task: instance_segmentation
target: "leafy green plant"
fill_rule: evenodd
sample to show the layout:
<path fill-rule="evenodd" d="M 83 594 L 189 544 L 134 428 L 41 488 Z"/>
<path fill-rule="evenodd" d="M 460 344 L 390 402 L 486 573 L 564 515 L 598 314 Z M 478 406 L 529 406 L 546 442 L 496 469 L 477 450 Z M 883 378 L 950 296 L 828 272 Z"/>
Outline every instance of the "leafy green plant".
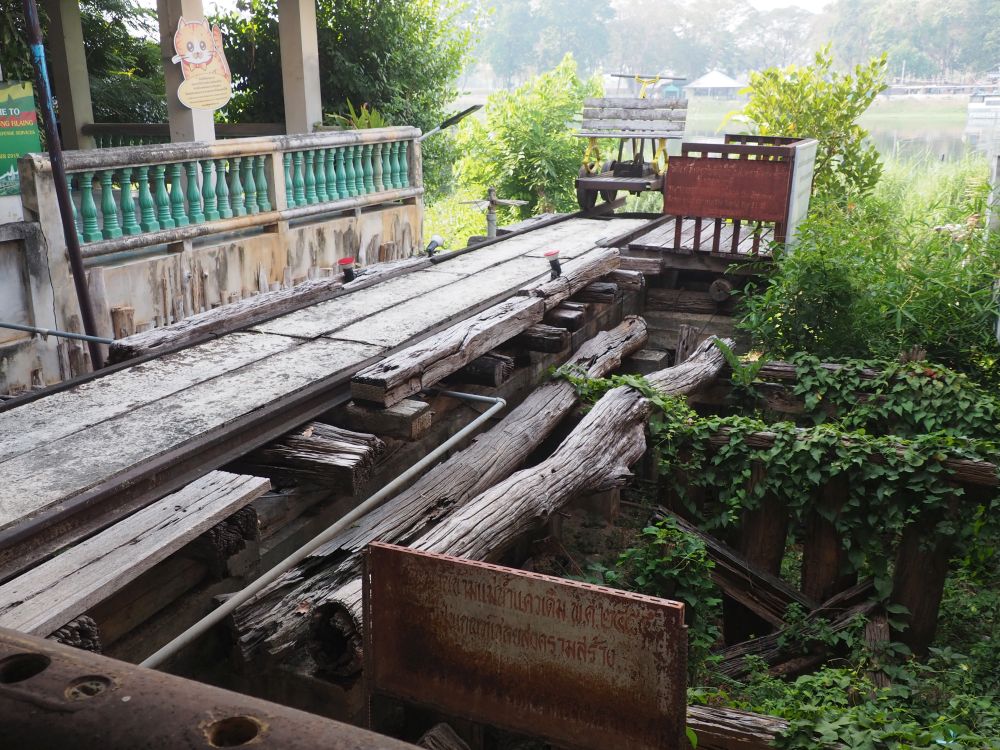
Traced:
<path fill-rule="evenodd" d="M 769 69 L 752 73 L 746 91 L 750 98 L 740 114 L 761 135 L 812 137 L 819 141 L 815 169 L 815 190 L 822 196 L 844 198 L 865 194 L 873 190 L 883 170 L 876 148 L 867 140 L 868 133 L 856 123 L 886 85 L 887 56 L 883 55 L 855 68 L 851 74 L 834 71 L 831 47 L 827 45 L 817 51 L 811 65 Z"/>
<path fill-rule="evenodd" d="M 330 119 L 335 123 L 349 129 L 365 129 L 386 127 L 389 123 L 383 114 L 373 107 L 370 107 L 367 103 L 363 103 L 357 110 L 351 101 L 347 99 L 347 113 L 330 115 Z"/>
<path fill-rule="evenodd" d="M 567 55 L 557 67 L 532 79 L 516 90 L 494 92 L 487 100 L 484 120 L 468 118 L 460 127 L 456 140 L 462 156 L 457 166 L 459 186 L 484 194 L 487 187 L 494 187 L 502 198 L 526 200 L 528 204 L 517 209 L 506 209 L 501 212 L 509 218 L 530 216 L 542 212 L 575 210 L 574 178 L 579 170 L 584 149 L 581 140 L 573 135 L 572 119 L 581 113 L 584 97 L 599 95 L 600 87 L 596 80 L 580 80 L 574 59 Z"/>

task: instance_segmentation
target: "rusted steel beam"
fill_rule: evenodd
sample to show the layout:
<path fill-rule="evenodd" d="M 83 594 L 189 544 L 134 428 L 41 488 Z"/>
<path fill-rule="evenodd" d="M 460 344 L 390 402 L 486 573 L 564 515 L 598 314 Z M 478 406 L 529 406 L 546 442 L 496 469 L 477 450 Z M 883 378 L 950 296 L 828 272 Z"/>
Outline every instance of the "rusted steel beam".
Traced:
<path fill-rule="evenodd" d="M 0 628 L 0 732 L 4 747 L 32 750 L 72 747 L 76 750 L 126 750 L 168 748 L 252 747 L 256 750 L 303 750 L 322 747 L 326 750 L 405 750 L 414 746 L 349 725 L 265 701 L 105 657 L 13 631 Z"/>

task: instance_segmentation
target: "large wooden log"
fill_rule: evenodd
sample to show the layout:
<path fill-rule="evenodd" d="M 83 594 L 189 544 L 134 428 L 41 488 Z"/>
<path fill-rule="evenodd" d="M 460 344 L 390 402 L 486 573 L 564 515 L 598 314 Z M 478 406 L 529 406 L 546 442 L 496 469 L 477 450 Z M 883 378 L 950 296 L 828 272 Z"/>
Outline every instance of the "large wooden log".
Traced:
<path fill-rule="evenodd" d="M 515 542 L 540 525 L 574 497 L 622 486 L 630 475 L 629 467 L 645 452 L 645 427 L 651 408 L 648 398 L 626 385 L 607 392 L 586 415 L 580 423 L 546 460 L 528 469 L 517 472 L 466 503 L 409 545 L 413 548 L 477 560 L 497 561 Z M 340 635 L 313 651 L 343 674 L 360 668 L 360 635 L 362 631 L 361 580 L 355 578 L 332 595 L 329 615 Z M 713 380 L 722 368 L 724 358 L 712 339 L 705 341 L 687 363 L 647 375 L 649 385 L 664 394 L 685 395 Z M 355 653 L 344 654 L 344 644 Z"/>
<path fill-rule="evenodd" d="M 389 406 L 430 386 L 542 320 L 546 313 L 574 293 L 617 267 L 620 256 L 616 250 L 601 249 L 587 253 L 565 264 L 562 276 L 535 287 L 526 289 L 518 296 L 511 298 L 399 352 L 360 372 L 351 380 L 352 397 Z"/>
<path fill-rule="evenodd" d="M 274 656 L 291 647 L 312 625 L 312 613 L 347 582 L 353 580 L 360 586 L 361 552 L 372 540 L 404 544 L 420 536 L 443 516 L 515 471 L 578 403 L 577 395 L 571 383 L 561 379 L 547 382 L 533 392 L 492 429 L 477 438 L 472 445 L 430 470 L 417 482 L 337 537 L 235 614 L 242 650 L 248 658 L 261 644 Z M 588 341 L 567 361 L 567 365 L 582 369 L 589 377 L 602 377 L 615 370 L 626 356 L 642 347 L 647 336 L 643 319 L 631 317 L 611 331 L 601 332 Z"/>
<path fill-rule="evenodd" d="M 687 708 L 687 727 L 695 732 L 698 750 L 772 750 L 775 741 L 788 727 L 787 721 L 774 717 L 726 708 L 692 705 Z"/>
<path fill-rule="evenodd" d="M 399 275 L 431 265 L 428 258 L 415 258 L 372 267 L 350 283 L 344 284 L 341 277 L 309 280 L 290 288 L 264 293 L 194 315 L 169 325 L 138 333 L 116 341 L 110 347 L 110 363 L 116 363 L 147 354 L 190 345 L 260 323 L 266 320 L 382 282 Z"/>

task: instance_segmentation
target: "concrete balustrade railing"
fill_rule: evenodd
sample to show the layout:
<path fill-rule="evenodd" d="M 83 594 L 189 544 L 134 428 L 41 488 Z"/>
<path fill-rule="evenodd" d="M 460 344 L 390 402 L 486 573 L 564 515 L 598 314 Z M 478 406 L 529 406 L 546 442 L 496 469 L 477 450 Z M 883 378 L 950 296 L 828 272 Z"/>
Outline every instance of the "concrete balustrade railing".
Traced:
<path fill-rule="evenodd" d="M 267 225 L 317 214 L 354 209 L 416 197 L 423 193 L 417 128 L 402 127 L 283 136 L 270 136 L 204 143 L 178 143 L 66 152 L 65 159 L 78 236 L 85 259 L 163 244 L 175 243 L 210 234 Z M 25 213 L 37 212 L 37 180 L 52 179 L 51 165 L 44 154 L 32 154 L 20 160 Z"/>

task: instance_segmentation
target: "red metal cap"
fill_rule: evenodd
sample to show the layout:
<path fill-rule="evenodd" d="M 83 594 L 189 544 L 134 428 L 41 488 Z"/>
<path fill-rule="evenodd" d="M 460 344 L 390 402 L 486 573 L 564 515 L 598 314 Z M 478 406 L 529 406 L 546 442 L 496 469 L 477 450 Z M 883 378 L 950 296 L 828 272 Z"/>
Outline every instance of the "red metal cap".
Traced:
<path fill-rule="evenodd" d="M 544 253 L 544 257 L 549 257 L 558 256 L 558 255 L 560 251 L 558 249 L 554 250 L 551 250 Z"/>
<path fill-rule="evenodd" d="M 355 263 L 355 259 L 351 257 L 346 257 L 338 260 L 338 265 L 343 266 L 353 265 Z"/>

